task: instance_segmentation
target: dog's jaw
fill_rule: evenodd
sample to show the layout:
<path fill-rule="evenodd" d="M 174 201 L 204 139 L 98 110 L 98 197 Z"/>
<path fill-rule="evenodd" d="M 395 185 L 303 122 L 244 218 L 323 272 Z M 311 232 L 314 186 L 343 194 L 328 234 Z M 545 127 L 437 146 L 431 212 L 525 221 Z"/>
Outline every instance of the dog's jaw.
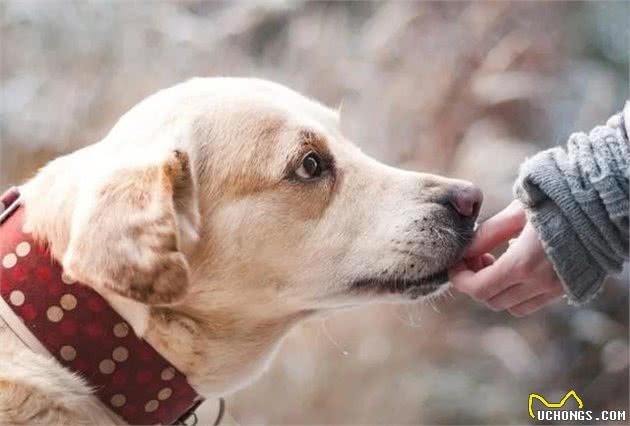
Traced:
<path fill-rule="evenodd" d="M 428 276 L 416 278 L 383 278 L 379 277 L 372 279 L 363 279 L 355 281 L 351 287 L 351 291 L 359 293 L 364 293 L 368 295 L 377 296 L 380 294 L 399 294 L 406 298 L 416 299 L 422 296 L 426 296 L 439 289 L 448 282 L 447 271 L 443 270 Z"/>

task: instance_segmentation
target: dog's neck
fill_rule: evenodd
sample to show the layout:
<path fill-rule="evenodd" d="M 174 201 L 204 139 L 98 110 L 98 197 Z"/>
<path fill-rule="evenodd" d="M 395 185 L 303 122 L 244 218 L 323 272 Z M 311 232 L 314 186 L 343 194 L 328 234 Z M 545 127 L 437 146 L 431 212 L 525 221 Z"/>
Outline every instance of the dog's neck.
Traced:
<path fill-rule="evenodd" d="M 254 317 L 248 314 L 247 307 L 242 306 L 235 310 L 219 310 L 201 313 L 196 308 L 194 302 L 190 303 L 185 302 L 180 305 L 172 307 L 151 308 L 148 313 L 146 322 L 147 328 L 144 336 L 149 343 L 164 356 L 186 374 L 190 382 L 206 396 L 219 396 L 231 393 L 243 387 L 252 381 L 264 371 L 283 338 L 296 323 L 310 315 L 306 312 L 262 317 Z"/>

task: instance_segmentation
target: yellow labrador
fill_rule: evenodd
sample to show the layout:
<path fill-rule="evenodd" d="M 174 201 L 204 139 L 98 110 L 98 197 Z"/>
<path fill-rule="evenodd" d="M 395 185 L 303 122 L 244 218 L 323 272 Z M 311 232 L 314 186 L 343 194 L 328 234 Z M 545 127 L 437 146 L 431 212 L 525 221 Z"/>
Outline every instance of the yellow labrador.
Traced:
<path fill-rule="evenodd" d="M 61 263 L 67 275 L 96 289 L 132 326 L 133 330 L 186 375 L 196 390 L 209 397 L 229 394 L 253 381 L 265 368 L 283 337 L 296 323 L 325 311 L 367 303 L 413 301 L 445 288 L 445 269 L 457 259 L 472 235 L 482 196 L 470 183 L 389 167 L 367 156 L 340 133 L 337 113 L 280 85 L 261 80 L 232 78 L 194 79 L 154 94 L 126 113 L 102 141 L 52 161 L 20 188 L 27 210 L 26 227 L 38 239 L 48 243 L 53 257 Z M 109 422 L 108 414 L 92 402 L 91 392 L 84 382 L 55 362 L 27 349 L 0 320 L 0 424 L 53 423 L 65 424 Z"/>

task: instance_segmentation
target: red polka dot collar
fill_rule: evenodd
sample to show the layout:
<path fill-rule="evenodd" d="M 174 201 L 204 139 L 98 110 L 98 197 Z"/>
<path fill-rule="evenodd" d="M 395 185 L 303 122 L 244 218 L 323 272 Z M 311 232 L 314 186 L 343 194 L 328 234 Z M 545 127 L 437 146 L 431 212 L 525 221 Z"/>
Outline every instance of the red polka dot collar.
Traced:
<path fill-rule="evenodd" d="M 36 243 L 22 230 L 23 208 L 20 204 L 18 191 L 15 187 L 0 197 L 0 296 L 0 314 L 21 339 L 34 350 L 52 355 L 65 367 L 81 375 L 94 390 L 96 395 L 106 407 L 129 424 L 185 424 L 203 399 L 191 386 L 184 375 L 145 341 L 137 337 L 127 322 L 96 292 L 87 286 L 73 282 L 64 276 L 61 265 L 51 259 L 46 247 Z"/>

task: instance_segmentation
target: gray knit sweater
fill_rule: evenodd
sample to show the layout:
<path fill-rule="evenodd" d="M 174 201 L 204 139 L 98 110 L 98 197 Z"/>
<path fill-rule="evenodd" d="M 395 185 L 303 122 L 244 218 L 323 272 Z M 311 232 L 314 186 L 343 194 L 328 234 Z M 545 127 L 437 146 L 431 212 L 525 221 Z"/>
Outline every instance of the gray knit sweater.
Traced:
<path fill-rule="evenodd" d="M 571 304 L 580 304 L 590 300 L 599 290 L 605 277 L 611 273 L 620 271 L 623 263 L 629 257 L 629 209 L 630 145 L 628 139 L 630 127 L 630 102 L 627 102 L 624 111 L 610 118 L 605 126 L 594 127 L 589 134 L 575 133 L 571 135 L 566 147 L 557 147 L 540 152 L 523 163 L 514 188 L 515 195 L 525 206 L 530 221 L 538 233 L 546 253 L 562 282 Z"/>

